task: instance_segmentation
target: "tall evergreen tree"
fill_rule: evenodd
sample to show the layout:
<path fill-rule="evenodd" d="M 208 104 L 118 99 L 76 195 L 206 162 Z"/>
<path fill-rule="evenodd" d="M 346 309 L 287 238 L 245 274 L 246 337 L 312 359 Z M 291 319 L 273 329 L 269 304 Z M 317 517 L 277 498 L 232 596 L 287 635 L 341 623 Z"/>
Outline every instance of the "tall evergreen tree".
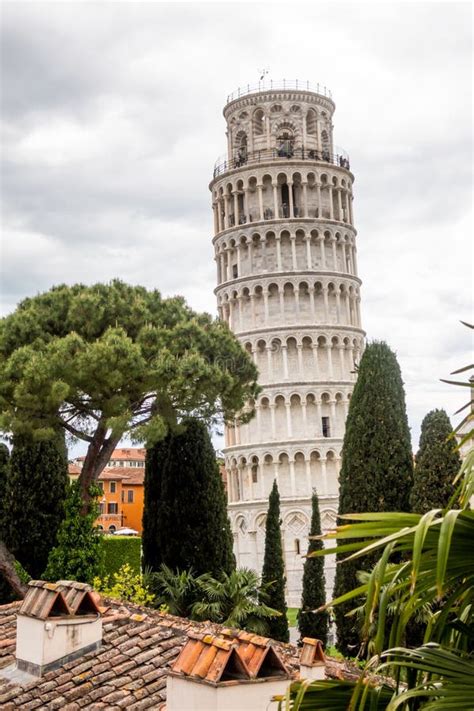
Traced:
<path fill-rule="evenodd" d="M 265 598 L 266 605 L 282 613 L 280 616 L 268 620 L 269 634 L 271 638 L 285 642 L 289 642 L 289 630 L 285 597 L 285 576 L 282 545 L 280 511 L 280 498 L 276 480 L 274 482 L 269 499 L 269 504 L 266 522 L 264 562 L 262 572 L 262 586 L 269 585 Z"/>
<path fill-rule="evenodd" d="M 5 497 L 10 455 L 8 447 L 4 443 L 0 443 L 0 539 L 5 541 L 6 532 Z M 15 598 L 14 597 L 13 591 L 8 583 L 0 572 L 0 604 L 5 604 Z"/>
<path fill-rule="evenodd" d="M 229 573 L 235 569 L 235 560 L 232 550 L 232 536 L 226 508 L 226 497 L 215 454 L 207 428 L 203 422 L 194 418 L 184 420 L 178 431 L 170 431 L 164 439 L 147 452 L 145 475 L 145 494 L 143 524 L 143 566 L 157 572 L 163 563 L 175 570 L 194 570 L 196 574 L 209 573 L 218 578 L 222 572 Z"/>
<path fill-rule="evenodd" d="M 319 639 L 325 647 L 327 643 L 329 615 L 326 611 L 312 612 L 326 603 L 324 565 L 324 557 L 307 557 L 304 564 L 301 608 L 297 616 L 298 626 L 301 637 L 310 637 Z M 312 498 L 312 515 L 309 537 L 321 536 L 321 527 L 318 494 L 314 491 Z M 308 555 L 323 548 L 323 540 L 310 538 L 307 553 Z"/>
<path fill-rule="evenodd" d="M 8 472 L 10 455 L 8 447 L 4 443 L 0 443 L 0 538 L 3 538 L 5 534 L 5 516 L 4 512 L 5 508 L 5 501 Z"/>
<path fill-rule="evenodd" d="M 455 490 L 452 483 L 461 465 L 461 460 L 456 448 L 456 440 L 449 437 L 453 430 L 447 413 L 443 410 L 435 409 L 427 414 L 422 421 L 419 448 L 415 462 L 414 484 L 411 492 L 410 501 L 412 511 L 422 514 L 432 509 L 446 507 Z"/>
<path fill-rule="evenodd" d="M 342 452 L 342 465 L 340 474 L 339 515 L 359 512 L 410 511 L 409 496 L 413 481 L 413 464 L 403 385 L 400 369 L 395 355 L 385 342 L 374 342 L 368 344 L 360 362 L 357 380 L 350 403 Z M 353 602 L 335 606 L 338 648 L 346 655 L 356 655 L 360 644 L 357 620 L 354 616 L 346 617 L 346 613 L 353 607 Z M 357 571 L 370 569 L 375 561 L 368 556 L 354 561 L 343 561 L 347 554 L 338 554 L 334 595 L 336 597 L 358 586 Z"/>
<path fill-rule="evenodd" d="M 54 439 L 46 441 L 36 441 L 29 435 L 19 435 L 14 437 L 5 495 L 5 515 L 6 542 L 11 552 L 29 574 L 34 578 L 40 578 L 46 566 L 50 550 L 56 545 L 58 530 L 64 515 L 64 502 L 67 494 L 68 482 L 68 468 L 67 453 L 63 432 Z"/>

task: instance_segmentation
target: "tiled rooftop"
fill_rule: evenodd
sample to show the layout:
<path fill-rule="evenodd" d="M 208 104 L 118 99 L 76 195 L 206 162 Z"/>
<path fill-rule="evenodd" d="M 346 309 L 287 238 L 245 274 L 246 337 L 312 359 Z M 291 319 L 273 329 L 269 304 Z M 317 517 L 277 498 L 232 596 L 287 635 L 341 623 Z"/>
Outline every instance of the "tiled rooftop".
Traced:
<path fill-rule="evenodd" d="M 146 452 L 146 448 L 119 448 L 114 450 L 110 458 L 110 459 L 115 460 L 122 460 L 141 461 L 145 461 Z M 84 461 L 85 456 L 80 456 L 76 458 L 79 461 Z"/>
<path fill-rule="evenodd" d="M 12 665 L 15 660 L 16 615 L 20 609 L 21 602 L 0 606 L 0 708 L 4 711 L 43 709 L 67 711 L 111 709 L 116 710 L 124 708 L 136 711 L 143 709 L 159 709 L 166 697 L 166 676 L 188 639 L 188 635 L 228 637 L 231 648 L 233 633 L 215 624 L 193 622 L 129 604 L 125 607 L 116 601 L 107 600 L 108 610 L 103 618 L 103 647 L 38 678 L 32 678 L 21 685 L 1 678 L 2 668 Z M 298 650 L 292 645 L 273 643 L 288 670 L 295 673 L 298 667 Z M 334 677 L 354 677 L 353 672 L 336 661 L 328 660 L 326 666 L 328 675 Z M 242 637 L 242 643 L 251 645 L 253 640 Z M 247 646 L 247 653 L 250 657 L 251 646 Z M 226 645 L 226 639 L 221 639 L 220 644 Z"/>

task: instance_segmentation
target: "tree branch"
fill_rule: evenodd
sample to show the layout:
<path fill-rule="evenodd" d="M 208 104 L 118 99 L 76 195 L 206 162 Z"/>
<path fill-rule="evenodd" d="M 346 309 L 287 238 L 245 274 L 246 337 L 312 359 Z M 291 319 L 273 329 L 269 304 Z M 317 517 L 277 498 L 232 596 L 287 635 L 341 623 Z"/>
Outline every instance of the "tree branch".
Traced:
<path fill-rule="evenodd" d="M 74 436 L 78 438 L 86 441 L 92 444 L 93 437 L 82 432 L 70 425 L 64 420 L 60 419 L 60 425 Z"/>

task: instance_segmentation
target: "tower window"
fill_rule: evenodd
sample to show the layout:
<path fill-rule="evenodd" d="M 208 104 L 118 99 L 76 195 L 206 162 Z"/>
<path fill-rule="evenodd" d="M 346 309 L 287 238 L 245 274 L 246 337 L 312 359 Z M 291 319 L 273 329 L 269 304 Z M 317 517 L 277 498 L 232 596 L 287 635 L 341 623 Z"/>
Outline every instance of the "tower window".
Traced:
<path fill-rule="evenodd" d="M 323 437 L 327 438 L 331 436 L 330 433 L 330 418 L 328 417 L 322 417 L 322 431 Z"/>
<path fill-rule="evenodd" d="M 300 541 L 299 539 L 295 539 L 295 551 L 297 555 L 300 555 L 301 553 L 300 545 Z"/>
<path fill-rule="evenodd" d="M 233 265 L 232 268 L 233 279 L 238 277 L 238 269 L 237 265 Z"/>
<path fill-rule="evenodd" d="M 253 465 L 252 468 L 252 481 L 253 483 L 257 483 L 258 481 L 258 469 L 257 465 Z"/>

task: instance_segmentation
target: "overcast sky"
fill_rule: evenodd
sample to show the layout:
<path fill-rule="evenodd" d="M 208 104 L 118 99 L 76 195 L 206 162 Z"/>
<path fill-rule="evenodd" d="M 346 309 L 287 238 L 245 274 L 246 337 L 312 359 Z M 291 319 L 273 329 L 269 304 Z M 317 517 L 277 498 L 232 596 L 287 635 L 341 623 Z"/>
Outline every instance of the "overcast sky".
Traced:
<path fill-rule="evenodd" d="M 451 416 L 467 395 L 438 381 L 471 359 L 470 334 L 458 321 L 472 318 L 472 185 L 471 92 L 472 20 L 470 3 L 205 3 L 3 3 L 1 51 L 2 171 L 2 273 L 3 314 L 12 310 L 20 299 L 62 283 L 106 281 L 114 277 L 161 290 L 165 295 L 182 294 L 194 308 L 215 313 L 215 265 L 213 259 L 209 184 L 215 159 L 226 149 L 223 109 L 227 94 L 239 86 L 258 81 L 260 69 L 268 66 L 271 78 L 303 79 L 328 85 L 336 102 L 334 141 L 349 152 L 355 179 L 354 215 L 357 229 L 359 273 L 363 281 L 362 318 L 369 339 L 385 339 L 397 353 L 405 382 L 409 419 L 415 447 L 422 418 L 433 407 L 445 407 Z"/>

